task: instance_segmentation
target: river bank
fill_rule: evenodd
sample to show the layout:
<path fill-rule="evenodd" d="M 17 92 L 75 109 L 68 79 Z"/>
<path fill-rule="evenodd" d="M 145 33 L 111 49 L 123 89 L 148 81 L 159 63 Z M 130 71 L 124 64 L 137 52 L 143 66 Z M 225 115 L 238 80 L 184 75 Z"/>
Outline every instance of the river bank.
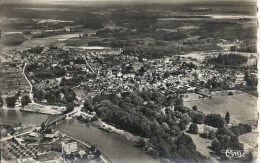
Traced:
<path fill-rule="evenodd" d="M 88 148 L 92 147 L 88 144 L 87 144 L 84 142 L 71 136 L 67 134 L 66 134 L 70 139 L 74 139 L 73 140 L 78 142 L 88 147 Z M 99 157 L 106 163 L 112 163 L 107 156 L 105 156 L 101 151 L 102 155 Z"/>
<path fill-rule="evenodd" d="M 0 109 L 7 110 L 20 111 L 22 109 L 19 107 L 9 107 L 11 108 L 4 106 L 2 107 L 0 107 Z"/>
<path fill-rule="evenodd" d="M 91 144 L 95 145 L 98 149 L 114 163 L 129 162 L 133 162 L 140 163 L 138 162 L 147 163 L 159 163 L 160 161 L 152 158 L 139 148 L 136 148 L 136 144 L 122 136 L 118 134 L 113 133 L 109 133 L 99 129 L 90 124 L 82 123 L 74 118 L 70 119 L 65 119 L 63 122 L 53 126 L 53 129 L 58 130 L 61 132 L 73 137 L 87 144 Z M 49 115 L 30 112 L 24 112 L 12 110 L 8 110 L 0 109 L 1 115 L 1 123 L 9 123 L 11 124 L 16 123 L 35 124 L 39 127 L 49 116 Z"/>
<path fill-rule="evenodd" d="M 52 115 L 61 114 L 67 109 L 65 108 L 60 108 L 47 105 L 46 106 L 35 103 L 31 104 L 30 104 L 24 107 L 21 107 L 21 111 L 33 112 L 36 113 L 47 114 Z"/>
<path fill-rule="evenodd" d="M 97 127 L 97 128 L 110 133 L 111 132 L 118 134 L 128 139 L 129 140 L 134 141 L 132 142 L 136 142 L 141 138 L 140 136 L 136 136 L 132 134 L 131 133 L 117 128 L 112 125 L 108 124 L 107 123 L 102 121 L 99 119 L 100 120 L 90 123 L 94 126 Z"/>
<path fill-rule="evenodd" d="M 133 143 L 134 143 L 135 148 L 137 148 L 141 150 L 147 154 L 147 156 L 152 157 L 153 157 L 152 155 L 148 154 L 154 147 L 150 142 L 149 144 L 149 139 L 147 138 L 143 138 L 140 136 L 133 135 L 133 134 L 124 130 L 116 128 L 115 126 L 108 124 L 107 123 L 102 121 L 103 120 L 98 119 L 97 121 L 91 122 L 89 123 L 93 126 L 99 129 L 108 133 L 115 134 L 119 135 L 125 138 Z M 145 141 L 146 142 L 144 147 L 142 147 L 138 146 L 138 144 L 141 139 Z M 159 159 L 155 158 L 153 159 L 157 160 L 159 163 Z"/>
<path fill-rule="evenodd" d="M 53 128 L 58 130 L 79 140 L 82 140 L 82 142 L 89 142 L 97 147 L 107 156 L 111 159 L 112 162 L 120 163 L 123 162 L 160 162 L 152 158 L 145 154 L 145 152 L 140 149 L 135 147 L 136 144 L 132 141 L 129 140 L 132 139 L 131 135 L 126 134 L 124 131 L 116 129 L 111 126 L 110 127 L 115 132 L 111 133 L 103 132 L 105 131 L 92 126 L 93 125 L 79 123 L 78 121 L 75 121 L 75 118 L 71 118 L 65 120 L 61 123 L 54 126 Z M 35 111 L 35 109 L 28 109 L 22 111 L 19 107 L 19 110 L 12 111 L 8 110 L 1 110 L 1 118 L 3 122 L 18 123 L 20 122 L 25 123 L 33 123 L 39 125 L 43 122 L 49 117 L 50 109 L 40 109 Z M 53 41 L 61 43 L 57 41 L 58 37 L 48 37 L 43 39 L 37 39 L 37 44 L 42 46 L 51 44 L 52 40 Z M 24 72 L 25 71 L 26 63 L 23 68 L 23 73 L 28 82 L 30 86 L 29 96 L 31 99 L 33 104 L 35 104 L 36 108 L 40 107 L 37 102 L 33 98 L 33 94 L 32 85 L 27 77 Z M 19 46 L 18 50 L 25 50 L 33 45 L 37 45 L 31 40 Z M 65 36 L 58 36 L 63 37 Z"/>
<path fill-rule="evenodd" d="M 56 131 L 52 131 L 53 133 L 57 133 L 58 132 L 59 136 L 56 136 L 60 138 L 57 140 L 56 138 L 52 139 L 53 141 L 45 143 L 40 142 L 32 143 L 28 143 L 24 142 L 25 138 L 29 137 L 28 136 L 28 135 L 38 133 L 38 135 L 46 135 L 35 128 L 39 128 L 35 125 L 31 125 L 28 131 L 27 130 L 21 133 L 15 134 L 13 135 L 7 134 L 7 136 L 1 138 L 1 143 L 4 143 L 4 146 L 1 146 L 1 150 L 4 150 L 5 153 L 4 160 L 1 160 L 5 162 L 11 161 L 10 159 L 14 160 L 19 159 L 18 154 L 19 156 L 23 155 L 18 151 L 17 151 L 16 155 L 8 150 L 9 143 L 11 147 L 10 141 L 16 141 L 16 143 L 18 143 L 16 147 L 19 146 L 21 147 L 30 145 L 30 147 L 35 146 L 42 146 L 40 147 L 47 149 L 44 146 L 48 147 L 50 149 L 49 145 L 50 146 L 54 147 L 52 148 L 57 148 L 57 144 L 58 142 L 62 146 L 66 141 L 71 142 L 70 140 L 71 140 L 78 143 L 76 147 L 78 152 L 84 151 L 85 152 L 89 154 L 90 153 L 84 150 L 89 149 L 87 151 L 91 150 L 91 145 L 89 142 L 88 144 L 67 134 Z M 100 159 L 105 163 L 111 163 L 111 162 L 107 156 L 105 156 L 101 151 Z M 24 156 L 23 159 L 27 159 L 34 156 L 28 151 L 27 150 L 26 158 Z M 25 124 L 19 124 L 22 126 L 28 126 Z M 92 151 L 91 155 L 95 155 L 96 154 Z M 16 127 L 14 123 L 11 127 Z M 5 126 L 5 123 L 1 124 Z M 41 152 L 40 154 L 46 154 Z M 62 155 L 62 153 L 61 153 L 57 155 Z"/>
<path fill-rule="evenodd" d="M 32 106 L 21 107 L 0 107 L 0 110 L 4 110 L 17 111 L 25 112 L 34 113 L 42 114 L 51 115 L 62 114 L 63 112 L 63 111 L 50 108 L 42 107 L 43 106 L 39 106 L 35 105 L 37 106 L 33 106 L 34 108 L 29 108 L 32 107 Z"/>

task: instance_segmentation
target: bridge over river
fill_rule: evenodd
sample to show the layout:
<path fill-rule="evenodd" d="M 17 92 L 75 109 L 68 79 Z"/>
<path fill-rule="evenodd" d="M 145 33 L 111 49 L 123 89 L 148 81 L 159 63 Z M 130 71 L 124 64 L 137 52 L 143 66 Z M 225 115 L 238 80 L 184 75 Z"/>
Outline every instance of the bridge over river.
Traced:
<path fill-rule="evenodd" d="M 54 125 L 58 124 L 58 123 L 63 121 L 68 116 L 61 114 L 57 114 L 59 115 L 53 115 L 49 117 L 43 122 L 41 126 L 43 130 L 45 130 L 49 128 Z"/>

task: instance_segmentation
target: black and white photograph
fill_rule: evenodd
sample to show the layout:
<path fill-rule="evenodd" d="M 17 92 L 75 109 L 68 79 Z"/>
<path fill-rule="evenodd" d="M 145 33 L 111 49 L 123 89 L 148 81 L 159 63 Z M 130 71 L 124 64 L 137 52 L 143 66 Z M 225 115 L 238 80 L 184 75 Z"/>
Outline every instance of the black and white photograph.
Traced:
<path fill-rule="evenodd" d="M 0 0 L 0 145 L 1 163 L 234 163 L 258 163 L 258 158 L 258 57 L 257 43 L 258 27 L 258 0 Z"/>

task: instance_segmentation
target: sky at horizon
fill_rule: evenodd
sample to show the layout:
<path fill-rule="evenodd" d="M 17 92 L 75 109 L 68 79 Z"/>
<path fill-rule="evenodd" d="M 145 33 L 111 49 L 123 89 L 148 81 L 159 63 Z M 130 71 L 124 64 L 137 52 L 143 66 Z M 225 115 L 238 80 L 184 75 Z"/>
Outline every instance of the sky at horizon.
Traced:
<path fill-rule="evenodd" d="M 4 3 L 60 3 L 64 2 L 69 3 L 77 3 L 94 2 L 129 2 L 153 2 L 170 3 L 176 3 L 185 2 L 183 3 L 190 2 L 211 2 L 213 1 L 211 0 L 1 0 L 3 4 Z M 218 2 L 216 1 L 223 2 L 229 2 L 227 1 L 234 2 L 256 2 L 256 0 L 218 0 L 213 2 Z"/>

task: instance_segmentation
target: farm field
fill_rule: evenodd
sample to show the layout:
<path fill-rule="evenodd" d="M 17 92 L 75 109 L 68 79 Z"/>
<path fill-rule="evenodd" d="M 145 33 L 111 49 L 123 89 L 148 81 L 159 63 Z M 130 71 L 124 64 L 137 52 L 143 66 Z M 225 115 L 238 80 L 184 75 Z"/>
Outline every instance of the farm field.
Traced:
<path fill-rule="evenodd" d="M 244 148 L 245 152 L 247 152 L 252 151 L 254 156 L 258 156 L 258 148 L 257 139 L 259 135 L 257 129 L 253 129 L 255 130 L 252 130 L 252 132 L 239 136 L 239 141 L 243 143 L 244 144 Z M 255 157 L 254 157 L 254 158 L 255 163 L 257 158 Z"/>
<path fill-rule="evenodd" d="M 192 137 L 194 144 L 195 142 L 196 148 L 199 151 L 201 151 L 199 152 L 208 158 L 210 158 L 210 161 L 214 163 L 217 162 L 218 162 L 215 158 L 210 155 L 210 153 L 213 151 L 208 148 L 209 146 L 210 148 L 212 140 L 207 139 L 203 138 L 198 135 L 187 133 L 185 133 Z"/>
<path fill-rule="evenodd" d="M 184 99 L 183 97 L 184 102 L 192 101 L 196 100 L 200 100 L 199 96 L 200 98 L 200 95 L 199 94 L 193 93 L 187 93 L 185 94 L 184 95 Z"/>
<path fill-rule="evenodd" d="M 196 105 L 200 111 L 204 112 L 208 114 L 212 113 L 219 114 L 224 117 L 226 112 L 230 112 L 231 118 L 230 122 L 235 124 L 242 123 L 247 123 L 251 125 L 255 125 L 257 122 L 258 117 L 257 106 L 257 97 L 250 95 L 246 93 L 242 93 L 240 94 L 235 94 L 232 96 L 215 96 L 214 98 L 201 100 L 193 101 L 184 101 L 184 105 L 191 108 L 192 106 Z"/>
<path fill-rule="evenodd" d="M 2 80 L 0 83 L 1 93 L 12 95 L 13 95 L 19 91 L 24 91 L 29 89 L 30 88 L 28 83 L 25 79 L 23 75 L 19 69 L 17 68 L 9 67 L 5 69 L 2 70 L 5 71 L 1 74 L 3 79 Z"/>

